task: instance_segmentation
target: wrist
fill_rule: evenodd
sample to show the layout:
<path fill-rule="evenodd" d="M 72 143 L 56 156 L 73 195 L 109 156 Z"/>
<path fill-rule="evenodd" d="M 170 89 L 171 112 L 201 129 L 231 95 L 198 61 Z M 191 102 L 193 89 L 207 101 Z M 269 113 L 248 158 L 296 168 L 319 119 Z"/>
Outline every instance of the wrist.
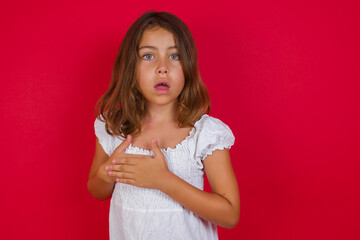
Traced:
<path fill-rule="evenodd" d="M 158 189 L 159 190 L 165 193 L 167 193 L 169 189 L 170 189 L 173 182 L 177 177 L 176 175 L 169 170 L 164 174 L 164 176 L 160 182 Z"/>
<path fill-rule="evenodd" d="M 94 177 L 96 177 L 98 179 L 102 182 L 106 184 L 109 184 L 110 185 L 115 183 L 115 179 L 109 175 L 109 171 L 105 170 L 105 166 L 101 166 L 97 171 Z"/>

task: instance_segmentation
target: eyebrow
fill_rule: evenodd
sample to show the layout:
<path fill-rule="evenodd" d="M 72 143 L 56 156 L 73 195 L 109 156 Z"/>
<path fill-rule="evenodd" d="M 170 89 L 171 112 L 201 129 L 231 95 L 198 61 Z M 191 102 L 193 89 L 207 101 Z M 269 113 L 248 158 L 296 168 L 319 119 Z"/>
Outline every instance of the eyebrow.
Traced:
<path fill-rule="evenodd" d="M 157 50 L 157 48 L 153 46 L 141 46 L 143 47 L 139 47 L 138 50 L 140 50 L 144 48 L 148 48 Z M 177 47 L 176 46 L 172 46 L 168 48 L 168 50 L 171 49 L 177 49 Z"/>

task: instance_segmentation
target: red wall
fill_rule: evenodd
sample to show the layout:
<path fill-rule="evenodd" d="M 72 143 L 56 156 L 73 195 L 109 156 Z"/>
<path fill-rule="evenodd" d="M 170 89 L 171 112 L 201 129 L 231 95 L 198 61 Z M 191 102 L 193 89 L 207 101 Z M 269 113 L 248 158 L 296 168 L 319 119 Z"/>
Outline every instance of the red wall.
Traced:
<path fill-rule="evenodd" d="M 360 182 L 358 178 L 360 154 L 359 43 L 359 1 L 254 1 L 222 1 L 218 2 L 176 1 L 98 1 L 7 1 L 0 2 L 0 49 L 1 145 L 0 204 L 1 210 L 0 239 L 106 239 L 108 235 L 108 203 L 93 199 L 87 191 L 86 184 L 94 151 L 95 139 L 93 127 L 95 102 L 108 87 L 114 61 L 122 38 L 130 24 L 147 9 L 164 10 L 174 13 L 184 20 L 192 31 L 198 47 L 201 73 L 212 97 L 212 115 L 221 119 L 231 127 L 236 137 L 236 143 L 231 152 L 233 165 L 237 175 L 241 198 L 241 220 L 234 230 L 218 229 L 221 239 L 352 239 L 360 239 L 359 222 Z"/>

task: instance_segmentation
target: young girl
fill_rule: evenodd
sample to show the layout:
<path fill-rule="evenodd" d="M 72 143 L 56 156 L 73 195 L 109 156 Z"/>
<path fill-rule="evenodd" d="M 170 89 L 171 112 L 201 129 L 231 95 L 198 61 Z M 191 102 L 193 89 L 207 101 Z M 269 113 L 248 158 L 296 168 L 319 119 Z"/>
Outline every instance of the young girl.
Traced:
<path fill-rule="evenodd" d="M 196 46 L 188 28 L 179 18 L 167 12 L 147 12 L 134 22 L 124 37 L 118 56 L 114 65 L 112 80 L 109 89 L 98 102 L 99 116 L 95 121 L 96 149 L 89 176 L 88 189 L 95 198 L 104 200 L 112 197 L 109 217 L 110 239 L 167 239 L 218 239 L 216 225 L 228 228 L 236 227 L 239 219 L 240 204 L 237 182 L 232 167 L 228 150 L 234 144 L 234 137 L 228 126 L 219 120 L 209 116 L 210 102 L 208 93 L 200 78 L 198 67 Z M 203 191 L 203 174 L 206 173 L 212 192 Z"/>

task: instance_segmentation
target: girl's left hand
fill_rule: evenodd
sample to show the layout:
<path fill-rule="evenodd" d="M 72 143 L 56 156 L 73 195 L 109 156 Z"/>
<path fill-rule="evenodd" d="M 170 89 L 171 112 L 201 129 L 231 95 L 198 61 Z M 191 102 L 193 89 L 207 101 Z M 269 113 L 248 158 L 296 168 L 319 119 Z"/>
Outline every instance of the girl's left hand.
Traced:
<path fill-rule="evenodd" d="M 161 188 L 161 184 L 164 184 L 164 179 L 172 173 L 169 170 L 164 156 L 159 147 L 156 139 L 152 139 L 152 149 L 154 153 L 154 156 L 142 155 L 129 154 L 125 154 L 121 157 L 113 160 L 113 165 L 110 165 L 108 168 L 109 175 L 116 177 L 116 182 L 123 183 L 145 188 L 152 188 L 157 189 Z"/>

